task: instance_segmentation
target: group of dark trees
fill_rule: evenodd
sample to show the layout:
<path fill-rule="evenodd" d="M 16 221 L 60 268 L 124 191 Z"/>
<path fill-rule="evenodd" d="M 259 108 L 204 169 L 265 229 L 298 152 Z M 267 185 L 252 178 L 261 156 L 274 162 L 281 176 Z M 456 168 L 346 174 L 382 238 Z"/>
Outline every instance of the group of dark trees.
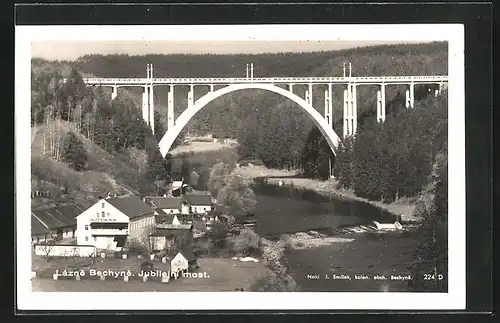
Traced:
<path fill-rule="evenodd" d="M 356 195 L 374 200 L 391 201 L 397 200 L 403 196 L 411 197 L 416 196 L 429 181 L 429 177 L 437 154 L 443 150 L 447 143 L 447 94 L 438 97 L 430 96 L 422 101 L 417 101 L 413 110 L 402 107 L 393 114 L 388 114 L 384 123 L 378 122 L 374 119 L 369 119 L 359 127 L 356 136 L 344 141 L 336 155 L 334 173 L 337 177 L 341 186 L 347 189 L 352 188 Z"/>

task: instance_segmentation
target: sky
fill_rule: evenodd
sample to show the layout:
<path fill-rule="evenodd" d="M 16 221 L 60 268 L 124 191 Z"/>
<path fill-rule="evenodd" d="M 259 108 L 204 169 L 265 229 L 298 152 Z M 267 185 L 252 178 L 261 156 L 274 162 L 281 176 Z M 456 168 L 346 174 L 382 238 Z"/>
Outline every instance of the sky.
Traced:
<path fill-rule="evenodd" d="M 174 41 L 44 41 L 32 42 L 32 57 L 43 58 L 50 60 L 76 60 L 77 58 L 87 54 L 125 54 L 134 55 L 157 54 L 177 54 L 181 53 L 192 54 L 204 54 L 208 53 L 217 54 L 237 54 L 242 53 L 251 54 L 266 53 L 289 52 L 306 52 L 338 50 L 342 49 L 386 44 L 409 43 L 412 42 L 388 41 L 179 41 Z"/>

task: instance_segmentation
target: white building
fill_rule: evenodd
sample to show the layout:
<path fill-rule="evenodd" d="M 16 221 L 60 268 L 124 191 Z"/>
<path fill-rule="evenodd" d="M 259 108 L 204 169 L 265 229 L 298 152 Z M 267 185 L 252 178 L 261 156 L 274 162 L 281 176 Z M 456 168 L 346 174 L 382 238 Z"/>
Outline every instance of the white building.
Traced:
<path fill-rule="evenodd" d="M 195 214 L 206 214 L 212 210 L 212 199 L 211 195 L 207 194 L 188 194 L 184 195 L 184 200 L 187 205 L 189 205 L 190 213 Z"/>
<path fill-rule="evenodd" d="M 153 208 L 158 211 L 161 210 L 166 214 L 189 214 L 189 206 L 183 202 L 182 197 L 166 197 L 157 196 L 153 197 L 144 197 L 144 201 Z"/>
<path fill-rule="evenodd" d="M 184 249 L 179 251 L 175 257 L 171 261 L 171 273 L 174 273 L 180 276 L 183 273 L 192 271 L 196 269 L 197 263 L 196 258 L 192 250 L 188 249 Z"/>
<path fill-rule="evenodd" d="M 98 249 L 102 249 L 118 251 L 122 249 L 127 239 L 134 239 L 140 237 L 148 227 L 153 226 L 155 221 L 154 212 L 152 208 L 135 196 L 129 196 L 127 197 L 118 197 L 102 199 L 77 216 L 77 241 L 78 245 L 93 245 Z"/>

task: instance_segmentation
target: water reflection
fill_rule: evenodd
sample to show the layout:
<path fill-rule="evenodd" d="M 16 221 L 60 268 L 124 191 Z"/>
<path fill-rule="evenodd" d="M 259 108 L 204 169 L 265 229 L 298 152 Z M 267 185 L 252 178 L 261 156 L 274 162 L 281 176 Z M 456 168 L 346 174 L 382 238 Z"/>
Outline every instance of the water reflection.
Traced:
<path fill-rule="evenodd" d="M 256 231 L 262 235 L 271 235 L 316 229 L 332 229 L 364 224 L 369 224 L 375 220 L 383 222 L 394 222 L 395 218 L 392 214 L 366 203 L 339 198 L 331 199 L 311 191 L 303 191 L 291 188 L 282 188 L 272 185 L 259 183 L 253 187 L 257 197 L 257 207 L 255 215 L 259 222 Z"/>

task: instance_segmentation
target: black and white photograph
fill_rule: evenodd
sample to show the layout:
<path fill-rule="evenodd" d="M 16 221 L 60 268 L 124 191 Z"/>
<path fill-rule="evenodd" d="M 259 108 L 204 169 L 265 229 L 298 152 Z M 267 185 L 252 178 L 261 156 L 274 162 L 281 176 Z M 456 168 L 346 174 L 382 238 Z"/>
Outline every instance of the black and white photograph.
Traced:
<path fill-rule="evenodd" d="M 16 26 L 15 118 L 16 122 L 17 284 L 20 308 L 33 309 L 465 309 L 465 170 L 463 25 L 267 25 L 197 26 Z"/>

